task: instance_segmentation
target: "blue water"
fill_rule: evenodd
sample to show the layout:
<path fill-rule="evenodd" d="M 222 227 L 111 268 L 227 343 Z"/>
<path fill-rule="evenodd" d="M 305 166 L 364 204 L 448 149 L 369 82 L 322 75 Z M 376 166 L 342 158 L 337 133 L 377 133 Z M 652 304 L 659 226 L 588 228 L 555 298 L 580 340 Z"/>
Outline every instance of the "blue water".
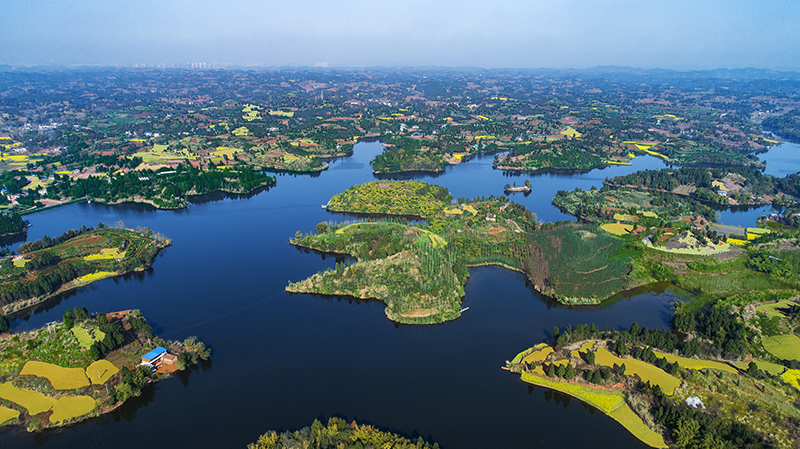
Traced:
<path fill-rule="evenodd" d="M 140 308 L 161 337 L 175 339 L 196 335 L 212 349 L 212 362 L 146 389 L 143 395 L 112 413 L 71 427 L 33 435 L 14 428 L 0 432 L 0 443 L 15 448 L 52 447 L 142 447 L 147 436 L 157 436 L 172 447 L 243 447 L 268 430 L 300 429 L 316 419 L 334 415 L 365 422 L 409 436 L 423 435 L 446 448 L 541 447 L 592 448 L 639 448 L 644 446 L 612 420 L 576 400 L 522 383 L 518 376 L 499 369 L 518 352 L 550 337 L 553 328 L 592 322 L 603 328 L 628 328 L 632 323 L 665 329 L 675 294 L 652 292 L 613 301 L 602 306 L 570 308 L 543 298 L 529 287 L 523 275 L 495 267 L 472 268 L 463 304 L 470 309 L 458 320 L 435 326 L 403 326 L 387 320 L 380 302 L 288 294 L 284 286 L 334 265 L 335 259 L 293 248 L 287 241 L 298 230 L 312 233 L 317 223 L 349 220 L 355 217 L 329 213 L 321 208 L 335 192 L 374 179 L 368 161 L 382 150 L 379 143 L 359 143 L 352 157 L 340 159 L 318 177 L 280 175 L 274 188 L 247 199 L 227 199 L 198 204 L 182 211 L 154 211 L 145 207 L 78 204 L 30 216 L 29 241 L 82 226 L 123 221 L 130 227 L 145 226 L 171 237 L 174 245 L 161 253 L 149 271 L 101 281 L 43 305 L 31 316 L 11 322 L 15 331 L 32 330 L 61 317 L 66 310 L 83 304 L 92 312 Z M 448 168 L 442 176 L 417 178 L 449 187 L 455 198 L 500 195 L 505 184 L 530 179 L 535 189 L 530 196 L 512 196 L 546 221 L 568 219 L 549 203 L 558 189 L 601 187 L 604 177 L 664 166 L 653 157 L 636 158 L 632 167 L 615 167 L 578 175 L 530 175 L 509 177 L 491 169 L 491 156 Z"/>

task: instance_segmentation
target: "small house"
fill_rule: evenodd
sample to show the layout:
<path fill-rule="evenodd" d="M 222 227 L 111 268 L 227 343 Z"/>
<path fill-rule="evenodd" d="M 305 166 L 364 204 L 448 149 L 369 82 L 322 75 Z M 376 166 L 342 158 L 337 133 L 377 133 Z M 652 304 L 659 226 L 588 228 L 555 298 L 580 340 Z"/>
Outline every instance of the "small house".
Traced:
<path fill-rule="evenodd" d="M 159 360 L 167 353 L 166 348 L 159 346 L 141 357 L 141 363 L 146 364 L 156 365 Z"/>

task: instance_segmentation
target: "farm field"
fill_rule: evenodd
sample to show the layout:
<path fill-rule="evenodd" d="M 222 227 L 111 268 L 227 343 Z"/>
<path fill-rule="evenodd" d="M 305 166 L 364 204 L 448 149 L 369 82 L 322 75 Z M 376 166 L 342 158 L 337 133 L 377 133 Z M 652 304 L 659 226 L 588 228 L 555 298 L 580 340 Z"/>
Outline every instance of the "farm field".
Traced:
<path fill-rule="evenodd" d="M 619 365 L 626 364 L 626 369 L 625 374 L 630 376 L 635 375 L 639 377 L 643 382 L 648 382 L 659 385 L 664 393 L 668 395 L 672 395 L 677 387 L 680 386 L 680 381 L 659 368 L 643 361 L 631 358 L 619 358 L 604 348 L 599 348 L 596 353 L 596 362 L 601 365 L 612 367 L 616 364 Z"/>
<path fill-rule="evenodd" d="M 632 225 L 620 223 L 608 223 L 600 226 L 600 228 L 609 233 L 615 235 L 627 235 L 633 232 L 634 226 Z"/>
<path fill-rule="evenodd" d="M 112 378 L 115 374 L 119 372 L 119 369 L 109 361 L 105 359 L 102 359 L 94 362 L 87 367 L 85 371 L 87 376 L 93 385 L 102 385 Z"/>
<path fill-rule="evenodd" d="M 125 257 L 125 251 L 121 252 L 116 248 L 105 248 L 101 250 L 100 254 L 93 254 L 85 256 L 84 260 L 90 261 L 94 260 L 115 259 L 120 259 Z"/>
<path fill-rule="evenodd" d="M 20 372 L 20 375 L 31 375 L 48 379 L 55 390 L 70 390 L 88 386 L 90 385 L 84 370 L 80 368 L 66 368 L 52 364 L 38 361 L 28 361 Z"/>
<path fill-rule="evenodd" d="M 541 348 L 535 350 L 521 359 L 521 363 L 532 363 L 539 362 L 545 360 L 547 356 L 553 352 L 553 348 L 545 344 L 545 346 Z"/>
<path fill-rule="evenodd" d="M 0 398 L 13 402 L 25 408 L 31 416 L 40 413 L 50 410 L 55 403 L 55 400 L 36 391 L 21 389 L 14 386 L 9 381 L 0 385 Z"/>
<path fill-rule="evenodd" d="M 116 272 L 104 271 L 97 271 L 99 272 L 92 273 L 78 277 L 77 279 L 82 282 L 86 283 L 90 283 L 98 281 L 110 277 L 118 275 Z"/>
<path fill-rule="evenodd" d="M 61 421 L 85 415 L 95 409 L 96 403 L 94 399 L 88 396 L 73 396 L 71 397 L 60 397 L 55 403 L 52 409 L 53 413 L 50 415 L 49 420 L 52 423 L 57 423 Z"/>
<path fill-rule="evenodd" d="M 800 361 L 800 338 L 795 335 L 787 334 L 785 335 L 781 335 L 763 338 L 762 343 L 766 351 L 780 359 L 791 360 L 796 360 Z"/>
<path fill-rule="evenodd" d="M 613 411 L 609 413 L 609 416 L 624 426 L 629 431 L 641 441 L 649 446 L 657 448 L 666 448 L 669 447 L 665 444 L 663 435 L 654 431 L 644 424 L 639 416 L 631 409 L 629 405 L 625 404 Z"/>
<path fill-rule="evenodd" d="M 565 393 L 589 404 L 608 414 L 625 404 L 625 397 L 623 393 L 619 391 L 610 391 L 598 388 L 594 388 L 587 386 L 575 383 L 555 381 L 546 377 L 534 375 L 523 372 L 520 377 L 525 382 L 559 391 Z"/>
<path fill-rule="evenodd" d="M 784 380 L 792 385 L 800 391 L 800 370 L 794 369 L 790 369 L 780 375 Z"/>
<path fill-rule="evenodd" d="M 0 426 L 8 421 L 9 421 L 18 417 L 20 413 L 19 411 L 2 406 L 0 406 Z"/>
<path fill-rule="evenodd" d="M 727 372 L 736 373 L 739 371 L 725 363 L 714 361 L 689 358 L 654 351 L 655 355 L 660 358 L 666 358 L 669 363 L 673 363 L 677 361 L 681 367 L 693 369 L 697 370 L 710 368 Z"/>

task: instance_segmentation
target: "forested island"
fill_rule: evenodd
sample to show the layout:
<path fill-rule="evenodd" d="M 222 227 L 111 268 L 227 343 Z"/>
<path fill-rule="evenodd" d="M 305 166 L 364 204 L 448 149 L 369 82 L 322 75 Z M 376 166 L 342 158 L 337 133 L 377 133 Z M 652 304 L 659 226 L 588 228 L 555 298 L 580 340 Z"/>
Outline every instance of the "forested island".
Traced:
<path fill-rule="evenodd" d="M 421 437 L 411 440 L 389 432 L 382 431 L 370 425 L 358 424 L 354 420 L 349 424 L 343 418 L 331 417 L 325 426 L 316 418 L 311 426 L 297 431 L 288 431 L 280 433 L 270 431 L 260 436 L 257 441 L 248 445 L 247 449 L 285 449 L 314 446 L 319 447 L 331 447 L 353 449 L 374 449 L 387 447 L 401 449 L 439 449 L 438 443 L 430 444 Z"/>
<path fill-rule="evenodd" d="M 73 424 L 114 410 L 130 398 L 138 396 L 146 385 L 162 380 L 177 372 L 208 358 L 211 352 L 193 337 L 180 342 L 164 340 L 154 335 L 152 328 L 138 309 L 105 314 L 101 313 L 90 315 L 84 307 L 77 307 L 65 313 L 61 321 L 51 323 L 45 328 L 27 332 L 0 334 L 0 425 L 21 425 L 30 432 Z M 5 317 L 0 317 L 6 325 Z"/>
<path fill-rule="evenodd" d="M 54 238 L 44 236 L 41 240 L 22 244 L 12 256 L 7 253 L 0 261 L 0 275 L 4 276 L 0 284 L 0 302 L 4 314 L 17 313 L 30 308 L 56 295 L 102 279 L 144 269 L 150 266 L 160 250 L 171 244 L 171 240 L 146 228 L 124 229 L 124 223 L 117 228 L 107 227 L 101 223 L 96 230 L 91 227 L 68 231 Z"/>

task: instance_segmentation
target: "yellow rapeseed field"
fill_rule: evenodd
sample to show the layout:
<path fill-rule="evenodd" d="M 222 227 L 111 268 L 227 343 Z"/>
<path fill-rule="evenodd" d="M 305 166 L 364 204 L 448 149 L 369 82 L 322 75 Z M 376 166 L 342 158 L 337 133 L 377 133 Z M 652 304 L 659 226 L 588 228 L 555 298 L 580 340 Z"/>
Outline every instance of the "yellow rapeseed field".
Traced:
<path fill-rule="evenodd" d="M 1 425 L 12 419 L 14 419 L 18 417 L 20 413 L 19 411 L 12 409 L 6 407 L 0 406 L 0 425 Z"/>
<path fill-rule="evenodd" d="M 668 362 L 673 363 L 677 361 L 681 367 L 693 369 L 697 370 L 709 368 L 733 373 L 737 373 L 738 371 L 729 365 L 721 362 L 706 360 L 688 358 L 654 351 L 655 355 L 660 358 L 666 358 Z"/>
<path fill-rule="evenodd" d="M 624 394 L 618 391 L 608 391 L 579 384 L 555 381 L 548 378 L 534 375 L 523 372 L 521 375 L 522 380 L 532 384 L 549 388 L 562 392 L 586 402 L 592 405 L 607 414 L 612 412 L 625 403 L 625 399 Z"/>
<path fill-rule="evenodd" d="M 665 448 L 669 447 L 664 442 L 663 436 L 649 428 L 633 410 L 626 404 L 609 413 L 610 417 L 621 424 L 636 437 L 641 441 L 649 446 L 657 448 Z"/>
<path fill-rule="evenodd" d="M 620 223 L 608 223 L 600 226 L 600 228 L 612 234 L 617 235 L 626 235 L 633 231 L 633 226 Z"/>
<path fill-rule="evenodd" d="M 36 391 L 21 389 L 14 386 L 9 381 L 0 385 L 0 397 L 17 404 L 25 408 L 29 414 L 33 415 L 50 410 L 54 406 L 55 400 Z"/>
<path fill-rule="evenodd" d="M 555 351 L 551 346 L 546 346 L 537 350 L 532 352 L 523 358 L 522 361 L 524 363 L 532 363 L 539 362 L 545 360 L 548 355 Z"/>
<path fill-rule="evenodd" d="M 54 389 L 59 390 L 69 390 L 89 386 L 90 384 L 83 369 L 79 368 L 66 368 L 56 365 L 44 362 L 36 361 L 28 361 L 20 372 L 20 375 L 31 375 L 46 378 L 50 381 Z"/>
<path fill-rule="evenodd" d="M 91 381 L 92 385 L 102 385 L 110 379 L 117 373 L 119 372 L 119 369 L 107 360 L 103 359 L 94 362 L 86 368 L 86 375 Z"/>
<path fill-rule="evenodd" d="M 792 385 L 796 388 L 800 390 L 800 370 L 794 369 L 787 369 L 781 376 L 785 381 Z"/>
<path fill-rule="evenodd" d="M 124 250 L 121 254 L 117 248 L 106 248 L 102 249 L 100 254 L 93 254 L 85 256 L 84 260 L 90 261 L 97 260 L 116 259 L 120 259 L 125 257 L 126 252 Z"/>
<path fill-rule="evenodd" d="M 101 271 L 94 273 L 85 275 L 78 278 L 82 282 L 90 283 L 99 280 L 112 276 L 116 275 L 118 273 L 112 272 Z"/>
<path fill-rule="evenodd" d="M 630 376 L 637 375 L 643 382 L 650 381 L 650 383 L 659 385 L 666 395 L 672 395 L 674 391 L 681 383 L 678 379 L 655 366 L 639 360 L 630 358 L 622 359 L 611 353 L 606 348 L 599 348 L 596 354 L 596 363 L 613 368 L 614 364 L 620 365 L 625 364 L 626 368 L 625 374 Z"/>
<path fill-rule="evenodd" d="M 58 400 L 53 407 L 53 412 L 48 420 L 52 423 L 60 422 L 64 420 L 81 416 L 86 414 L 94 410 L 96 404 L 94 399 L 88 396 L 75 396 L 73 397 L 63 397 Z"/>

